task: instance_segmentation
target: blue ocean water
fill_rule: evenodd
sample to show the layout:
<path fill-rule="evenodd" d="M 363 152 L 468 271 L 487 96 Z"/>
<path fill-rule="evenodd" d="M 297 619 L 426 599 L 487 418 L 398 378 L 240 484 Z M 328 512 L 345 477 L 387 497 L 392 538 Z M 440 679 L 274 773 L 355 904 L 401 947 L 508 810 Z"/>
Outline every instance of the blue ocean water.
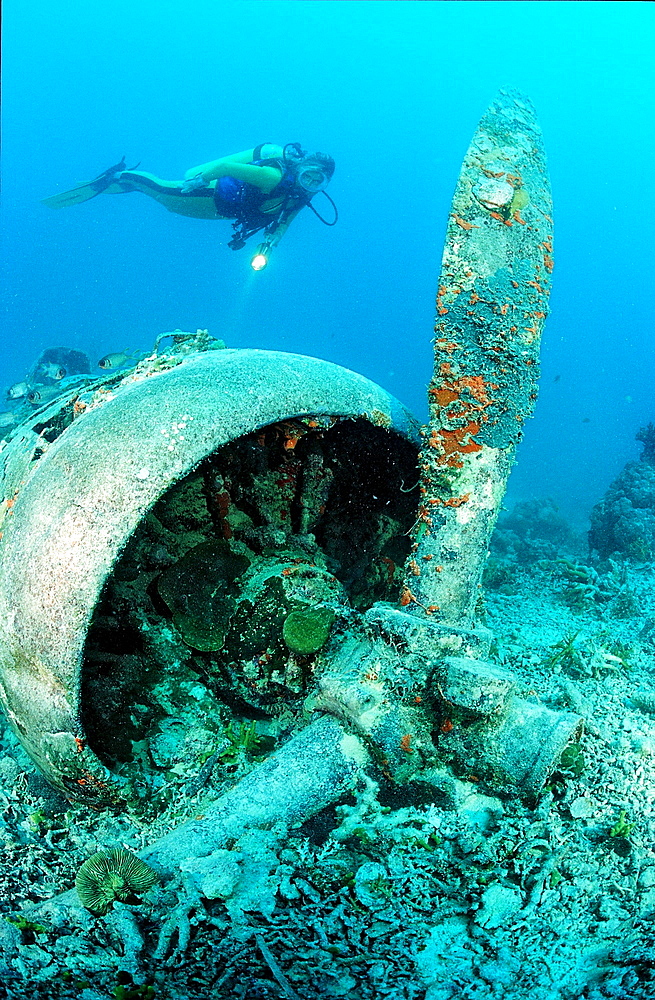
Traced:
<path fill-rule="evenodd" d="M 115 0 L 110 4 L 8 0 L 3 6 L 3 221 L 6 267 L 0 386 L 21 379 L 42 349 L 61 344 L 83 349 L 96 361 L 109 351 L 150 348 L 158 332 L 203 327 L 233 347 L 252 346 L 317 355 L 361 372 L 393 392 L 419 416 L 425 416 L 425 387 L 431 373 L 434 300 L 447 215 L 461 161 L 478 120 L 500 86 L 519 87 L 536 105 L 547 147 L 555 206 L 555 276 L 543 347 L 543 374 L 536 416 L 527 426 L 506 501 L 550 495 L 583 529 L 587 513 L 626 461 L 637 456 L 636 429 L 655 418 L 653 332 L 655 202 L 652 179 L 655 156 L 655 7 L 649 3 L 469 2 L 324 2 L 320 0 Z M 329 230 L 307 211 L 296 220 L 263 273 L 249 269 L 250 252 L 229 250 L 230 224 L 181 218 L 138 194 L 102 196 L 69 210 L 51 211 L 39 200 L 98 174 L 122 157 L 164 178 L 178 179 L 189 166 L 263 142 L 295 142 L 333 154 L 338 166 L 329 191 L 339 207 L 339 224 Z"/>

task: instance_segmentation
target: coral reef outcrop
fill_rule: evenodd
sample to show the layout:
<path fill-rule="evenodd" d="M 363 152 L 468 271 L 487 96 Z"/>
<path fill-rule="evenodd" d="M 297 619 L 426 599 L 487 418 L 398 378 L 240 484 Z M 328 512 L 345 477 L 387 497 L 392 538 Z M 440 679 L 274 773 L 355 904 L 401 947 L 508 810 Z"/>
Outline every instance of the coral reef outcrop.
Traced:
<path fill-rule="evenodd" d="M 644 446 L 639 460 L 629 462 L 609 487 L 604 497 L 596 504 L 591 513 L 591 528 L 589 532 L 589 545 L 601 558 L 618 557 L 640 562 L 647 562 L 655 558 L 655 425 L 651 423 L 637 431 L 636 437 Z"/>

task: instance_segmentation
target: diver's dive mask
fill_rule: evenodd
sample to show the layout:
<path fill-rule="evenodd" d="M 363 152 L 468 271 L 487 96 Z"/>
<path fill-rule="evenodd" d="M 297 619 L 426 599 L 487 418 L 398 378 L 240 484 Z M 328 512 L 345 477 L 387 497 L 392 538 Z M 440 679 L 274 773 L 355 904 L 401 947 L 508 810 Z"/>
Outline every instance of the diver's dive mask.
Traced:
<path fill-rule="evenodd" d="M 311 164 L 303 165 L 297 173 L 297 184 L 307 193 L 312 195 L 324 190 L 329 182 L 329 178 L 326 172 L 317 164 Z"/>

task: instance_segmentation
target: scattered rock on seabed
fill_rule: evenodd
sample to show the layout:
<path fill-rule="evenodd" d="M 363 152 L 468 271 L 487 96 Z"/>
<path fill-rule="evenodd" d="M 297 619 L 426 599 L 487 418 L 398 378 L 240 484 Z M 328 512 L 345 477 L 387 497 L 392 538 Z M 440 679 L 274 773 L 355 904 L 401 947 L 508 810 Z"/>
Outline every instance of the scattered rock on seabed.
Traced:
<path fill-rule="evenodd" d="M 505 1000 L 644 999 L 655 996 L 655 596 L 651 567 L 593 568 L 566 551 L 536 560 L 512 561 L 508 555 L 486 597 L 486 623 L 496 637 L 493 658 L 519 675 L 522 697 L 582 713 L 587 726 L 578 746 L 570 749 L 536 804 L 497 798 L 491 788 L 442 771 L 408 789 L 391 788 L 379 774 L 367 780 L 355 796 L 293 830 L 252 831 L 210 857 L 190 861 L 182 873 L 98 917 L 58 894 L 72 888 L 79 865 L 97 851 L 119 846 L 135 852 L 183 820 L 201 813 L 207 802 L 252 765 L 247 759 L 230 759 L 230 775 L 215 767 L 204 786 L 181 784 L 162 812 L 151 821 L 71 806 L 46 785 L 7 729 L 1 733 L 0 998 L 103 1000 L 115 997 L 189 998 L 350 997 L 360 1000 L 440 1000 L 501 997 Z M 629 591 L 632 600 L 617 604 L 617 594 Z M 559 655 L 568 636 L 568 655 Z"/>

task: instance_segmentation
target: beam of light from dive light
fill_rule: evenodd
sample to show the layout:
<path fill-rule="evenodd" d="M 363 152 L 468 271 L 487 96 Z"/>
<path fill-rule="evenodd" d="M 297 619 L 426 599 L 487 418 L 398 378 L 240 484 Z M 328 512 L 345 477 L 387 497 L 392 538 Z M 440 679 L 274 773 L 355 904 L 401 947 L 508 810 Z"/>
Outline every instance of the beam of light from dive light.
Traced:
<path fill-rule="evenodd" d="M 258 271 L 264 269 L 268 263 L 268 259 L 266 255 L 262 253 L 256 253 L 251 260 L 251 266 L 253 270 Z"/>

